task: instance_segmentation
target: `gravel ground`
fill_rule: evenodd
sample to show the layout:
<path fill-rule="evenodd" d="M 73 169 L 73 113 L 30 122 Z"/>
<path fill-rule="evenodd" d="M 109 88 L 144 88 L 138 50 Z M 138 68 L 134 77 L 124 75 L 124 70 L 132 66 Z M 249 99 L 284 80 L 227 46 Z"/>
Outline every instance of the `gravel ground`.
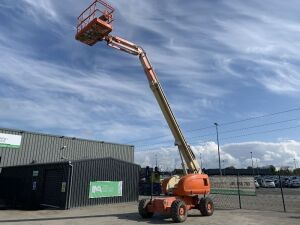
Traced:
<path fill-rule="evenodd" d="M 44 210 L 32 211 L 10 210 L 0 210 L 0 224 L 7 225 L 87 225 L 96 225 L 103 224 L 107 225 L 148 224 L 173 224 L 172 220 L 156 214 L 152 219 L 141 219 L 137 211 L 137 202 L 127 203 L 80 208 L 77 208 L 69 210 Z M 286 213 L 267 211 L 241 210 L 238 209 L 226 210 L 217 209 L 212 217 L 201 217 L 199 211 L 195 210 L 190 211 L 188 218 L 183 224 L 220 225 L 230 225 L 234 224 L 239 225 L 279 225 L 283 224 L 294 225 L 300 225 L 300 217 L 299 213 Z"/>

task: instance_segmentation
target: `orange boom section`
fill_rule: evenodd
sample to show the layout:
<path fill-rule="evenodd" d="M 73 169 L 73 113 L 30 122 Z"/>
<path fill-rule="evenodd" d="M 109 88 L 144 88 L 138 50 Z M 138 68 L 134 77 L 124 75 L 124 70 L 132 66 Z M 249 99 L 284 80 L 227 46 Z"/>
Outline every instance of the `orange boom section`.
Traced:
<path fill-rule="evenodd" d="M 173 191 L 173 194 L 177 196 L 181 196 L 198 195 L 204 195 L 209 194 L 210 190 L 210 183 L 207 174 L 189 174 L 182 177 L 181 178 L 178 183 L 175 187 Z"/>
<path fill-rule="evenodd" d="M 113 16 L 114 8 L 107 3 L 101 0 L 95 0 L 78 18 L 77 27 L 76 40 L 80 41 L 90 46 L 94 45 L 97 41 L 101 41 L 105 37 L 113 30 L 111 24 L 113 20 Z"/>

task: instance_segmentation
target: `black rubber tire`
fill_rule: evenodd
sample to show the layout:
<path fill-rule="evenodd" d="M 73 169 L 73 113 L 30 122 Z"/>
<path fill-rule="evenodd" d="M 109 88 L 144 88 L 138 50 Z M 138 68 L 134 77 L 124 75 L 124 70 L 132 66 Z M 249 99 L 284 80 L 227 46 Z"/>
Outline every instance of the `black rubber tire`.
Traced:
<path fill-rule="evenodd" d="M 213 214 L 214 210 L 214 205 L 212 199 L 208 198 L 210 197 L 205 197 L 200 199 L 199 208 L 200 211 L 203 216 L 211 216 Z"/>
<path fill-rule="evenodd" d="M 140 200 L 138 208 L 139 213 L 142 218 L 150 218 L 152 217 L 154 213 L 153 212 L 149 212 L 147 209 L 147 205 L 150 203 L 150 199 L 144 199 Z"/>
<path fill-rule="evenodd" d="M 177 223 L 184 222 L 186 220 L 187 216 L 187 208 L 185 202 L 181 200 L 176 200 L 172 203 L 171 208 L 171 217 L 173 221 Z M 182 214 L 182 210 L 184 210 L 183 212 Z"/>

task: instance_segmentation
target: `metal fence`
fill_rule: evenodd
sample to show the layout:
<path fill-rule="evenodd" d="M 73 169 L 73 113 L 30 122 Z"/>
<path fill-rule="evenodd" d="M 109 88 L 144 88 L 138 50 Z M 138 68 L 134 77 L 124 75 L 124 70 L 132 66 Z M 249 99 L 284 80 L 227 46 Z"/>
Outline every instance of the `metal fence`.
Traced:
<path fill-rule="evenodd" d="M 237 176 L 210 176 L 212 183 L 212 191 L 210 195 L 214 202 L 216 209 L 243 209 L 258 210 L 292 212 L 300 212 L 300 188 L 297 183 L 299 178 L 295 177 L 279 176 L 280 175 L 272 176 L 265 176 L 252 178 L 252 183 L 249 189 L 253 188 L 253 193 L 243 191 L 243 181 L 249 179 L 250 177 L 235 175 Z M 234 180 L 236 184 L 236 188 L 231 188 L 232 191 L 228 191 L 228 182 L 233 184 Z M 217 191 L 215 190 L 225 189 L 227 191 Z M 257 182 L 255 187 L 254 179 Z"/>

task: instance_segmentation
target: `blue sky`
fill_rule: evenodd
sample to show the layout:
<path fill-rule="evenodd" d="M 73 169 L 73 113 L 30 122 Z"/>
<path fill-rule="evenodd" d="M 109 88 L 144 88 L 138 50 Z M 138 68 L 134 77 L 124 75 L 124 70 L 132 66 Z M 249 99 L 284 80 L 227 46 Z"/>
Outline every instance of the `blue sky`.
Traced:
<path fill-rule="evenodd" d="M 259 165 L 293 166 L 293 157 L 300 164 L 300 145 L 299 141 L 300 121 L 300 109 L 229 125 L 225 123 L 299 108 L 300 86 L 300 50 L 300 17 L 298 12 L 300 2 L 295 0 L 288 4 L 283 1 L 234 1 L 217 0 L 211 1 L 148 1 L 130 0 L 109 2 L 116 8 L 113 34 L 123 37 L 142 46 L 146 51 L 158 75 L 178 121 L 197 156 L 206 159 L 206 167 L 213 167 L 217 166 L 215 129 L 212 123 L 219 122 L 220 141 L 224 165 L 249 166 L 250 150 Z M 11 128 L 114 142 L 132 144 L 136 146 L 136 161 L 143 165 L 155 163 L 153 155 L 159 154 L 160 163 L 166 167 L 172 167 L 178 161 L 176 150 L 172 147 L 173 141 L 166 123 L 152 94 L 137 58 L 108 48 L 103 42 L 91 47 L 82 44 L 74 39 L 76 22 L 76 17 L 90 4 L 89 0 L 76 1 L 72 0 L 21 0 L 17 1 L 1 0 L 0 5 L 0 127 Z M 172 160 L 168 159 L 170 153 L 174 153 Z M 198 130 L 204 127 L 210 127 L 203 130 Z"/>

